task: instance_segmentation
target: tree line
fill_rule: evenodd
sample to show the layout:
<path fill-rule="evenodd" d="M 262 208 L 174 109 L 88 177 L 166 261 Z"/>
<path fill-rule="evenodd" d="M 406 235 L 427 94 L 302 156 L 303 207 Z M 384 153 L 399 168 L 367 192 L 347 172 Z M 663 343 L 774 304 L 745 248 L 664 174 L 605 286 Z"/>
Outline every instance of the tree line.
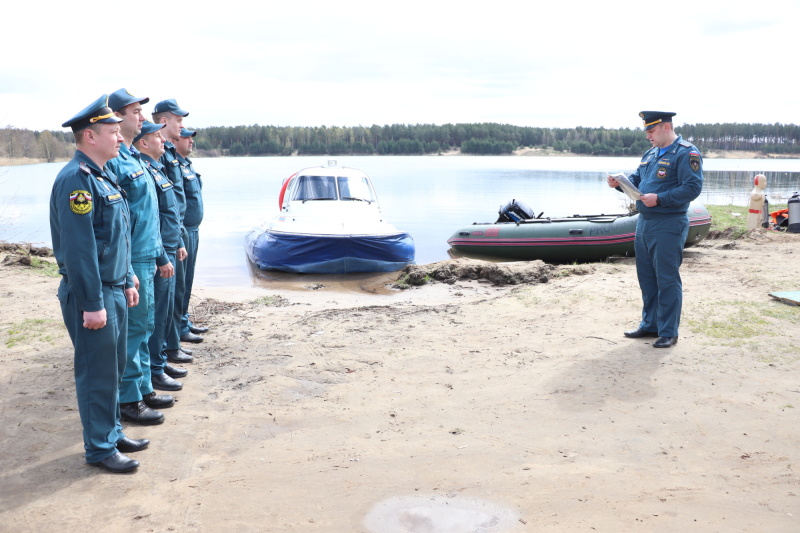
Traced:
<path fill-rule="evenodd" d="M 430 124 L 340 127 L 298 127 L 258 126 L 215 127 L 199 129 L 196 147 L 201 150 L 233 155 L 339 155 L 343 154 L 362 155 L 416 155 L 441 153 L 456 150 L 470 154 L 509 154 L 521 147 L 548 147 L 555 150 L 608 155 L 624 155 L 643 152 L 649 145 L 639 131 L 627 129 L 620 130 L 583 128 L 569 129 L 523 127 L 492 123 L 434 125 Z"/>
<path fill-rule="evenodd" d="M 41 132 L 16 128 L 10 126 L 0 129 L 0 157 L 16 159 L 28 158 L 41 159 L 51 162 L 71 156 L 74 150 L 74 138 L 71 132 L 50 131 L 46 130 Z"/>
<path fill-rule="evenodd" d="M 435 125 L 429 124 L 407 125 L 403 124 L 343 127 L 336 126 L 302 127 L 280 126 L 222 126 L 199 128 L 195 147 L 201 154 L 211 156 L 320 155 L 418 155 L 442 153 L 459 149 L 464 154 L 491 155 L 508 154 L 525 147 L 600 156 L 639 156 L 651 146 L 640 130 L 627 128 L 614 129 L 581 127 L 573 128 L 541 128 L 492 123 Z M 697 146 L 702 152 L 712 150 L 746 150 L 782 154 L 800 154 L 800 126 L 792 124 L 727 124 L 695 124 L 676 127 L 676 132 Z M 0 157 L 20 158 L 24 157 L 41 158 L 50 161 L 70 156 L 74 148 L 72 132 L 32 131 L 10 127 L 0 129 Z"/>
<path fill-rule="evenodd" d="M 522 147 L 547 148 L 557 151 L 600 156 L 639 156 L 651 146 L 640 129 L 624 128 L 615 129 L 582 127 L 572 128 L 541 128 L 492 123 L 434 125 L 430 124 L 339 127 L 244 126 L 203 128 L 198 130 L 196 148 L 221 155 L 416 155 L 441 153 L 456 150 L 469 154 L 509 154 Z M 713 150 L 747 150 L 783 154 L 800 154 L 800 126 L 792 124 L 697 124 L 678 126 L 675 131 L 704 151 Z"/>

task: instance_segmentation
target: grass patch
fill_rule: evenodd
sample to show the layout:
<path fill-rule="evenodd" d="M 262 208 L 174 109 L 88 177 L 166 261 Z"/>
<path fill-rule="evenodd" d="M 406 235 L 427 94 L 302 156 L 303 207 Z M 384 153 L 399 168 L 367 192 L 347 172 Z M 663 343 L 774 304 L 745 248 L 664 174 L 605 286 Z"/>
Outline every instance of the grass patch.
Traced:
<path fill-rule="evenodd" d="M 55 332 L 60 337 L 62 334 L 63 325 L 58 321 L 47 319 L 27 319 L 20 323 L 11 325 L 7 332 L 8 337 L 4 344 L 9 348 L 22 344 L 29 344 L 36 341 L 54 344 Z M 56 328 L 54 332 L 54 325 Z"/>
<path fill-rule="evenodd" d="M 253 302 L 254 306 L 273 307 L 282 307 L 288 305 L 288 301 L 281 296 L 275 295 L 271 295 L 258 298 Z"/>
<path fill-rule="evenodd" d="M 512 290 L 512 295 L 524 305 L 527 307 L 534 307 L 539 305 L 542 301 L 539 295 L 528 287 L 523 288 L 516 288 Z"/>
<path fill-rule="evenodd" d="M 432 281 L 434 279 L 428 274 L 420 278 L 417 276 L 413 276 L 410 274 L 402 274 L 393 284 L 394 288 L 402 289 L 403 290 L 408 289 L 414 286 L 419 286 L 424 285 Z"/>
<path fill-rule="evenodd" d="M 748 339 L 755 336 L 767 334 L 772 335 L 775 334 L 767 331 L 768 321 L 758 316 L 754 316 L 749 309 L 739 308 L 730 313 L 718 313 L 725 316 L 710 317 L 703 319 L 690 320 L 690 325 L 695 332 L 699 332 L 716 339 Z"/>
<path fill-rule="evenodd" d="M 50 261 L 44 260 L 38 257 L 31 256 L 31 267 L 42 271 L 43 274 L 49 277 L 60 277 L 59 268 L 57 263 Z"/>
<path fill-rule="evenodd" d="M 52 250 L 43 247 L 41 248 L 34 247 L 29 244 L 21 244 L 7 243 L 0 241 L 0 254 L 2 254 L 2 265 L 29 267 L 39 271 L 46 276 L 51 277 L 59 277 L 58 266 L 53 257 Z"/>
<path fill-rule="evenodd" d="M 785 337 L 785 330 L 791 324 L 800 323 L 800 309 L 771 301 L 753 302 L 736 300 L 732 301 L 719 301 L 713 307 L 713 312 L 702 312 L 686 320 L 693 332 L 704 335 L 713 339 L 713 344 L 734 347 L 746 347 L 752 351 L 765 353 L 758 359 L 764 362 L 770 362 L 768 353 L 773 353 L 776 349 L 786 356 L 794 356 L 800 349 L 775 346 L 774 337 Z M 765 343 L 770 345 L 768 350 L 763 350 Z"/>
<path fill-rule="evenodd" d="M 712 217 L 711 230 L 715 230 L 722 231 L 731 227 L 745 229 L 748 211 L 747 207 L 731 205 L 705 205 Z"/>
<path fill-rule="evenodd" d="M 778 321 L 785 321 L 794 324 L 800 323 L 800 307 L 796 306 L 792 306 L 788 304 L 773 302 L 763 304 L 759 304 L 764 308 L 759 311 L 764 315 L 770 317 Z"/>
<path fill-rule="evenodd" d="M 567 277 L 575 275 L 580 276 L 593 274 L 596 270 L 592 264 L 580 263 L 576 261 L 568 265 L 558 265 L 552 277 L 558 278 Z"/>
<path fill-rule="evenodd" d="M 714 231 L 727 232 L 732 239 L 740 238 L 749 231 L 746 227 L 749 207 L 733 205 L 705 205 L 711 215 L 712 219 L 710 231 Z M 786 204 L 770 204 L 769 209 L 771 212 L 787 208 Z"/>

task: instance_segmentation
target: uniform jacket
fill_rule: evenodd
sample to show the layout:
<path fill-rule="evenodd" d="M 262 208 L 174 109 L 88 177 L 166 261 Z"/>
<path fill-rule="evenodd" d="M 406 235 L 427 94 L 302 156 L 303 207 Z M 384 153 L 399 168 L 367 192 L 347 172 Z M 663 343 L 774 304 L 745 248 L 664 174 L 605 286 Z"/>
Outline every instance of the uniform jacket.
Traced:
<path fill-rule="evenodd" d="M 653 193 L 658 195 L 659 205 L 647 207 L 640 200 L 636 202 L 637 208 L 642 217 L 646 219 L 661 216 L 671 216 L 687 213 L 690 202 L 700 195 L 703 183 L 702 158 L 699 151 L 695 146 L 678 136 L 662 156 L 658 156 L 660 149 L 656 146 L 644 153 L 638 168 L 628 179 L 644 194 Z"/>
<path fill-rule="evenodd" d="M 106 167 L 116 175 L 119 185 L 126 191 L 131 220 L 131 257 L 133 262 L 157 259 L 158 266 L 164 266 L 168 261 L 161 240 L 158 219 L 158 201 L 154 184 L 140 162 L 139 155 L 135 148 L 131 149 L 123 143 L 120 149 L 118 157 L 108 162 Z"/>
<path fill-rule="evenodd" d="M 204 212 L 202 194 L 202 182 L 199 174 L 194 170 L 190 159 L 177 154 L 183 179 L 184 191 L 186 203 L 186 211 L 184 217 L 184 226 L 188 229 L 197 229 L 202 221 Z"/>
<path fill-rule="evenodd" d="M 140 154 L 141 160 L 157 190 L 161 239 L 164 247 L 169 252 L 174 252 L 185 246 L 181 238 L 181 217 L 173 183 L 163 173 L 164 166 L 158 161 L 145 154 Z"/>
<path fill-rule="evenodd" d="M 181 222 L 181 237 L 184 243 L 188 242 L 188 235 L 185 229 L 184 218 L 186 211 L 186 199 L 184 190 L 183 175 L 181 170 L 177 152 L 174 144 L 168 141 L 164 145 L 165 152 L 159 160 L 164 167 L 163 171 L 167 178 L 173 183 L 174 191 L 179 210 Z"/>
<path fill-rule="evenodd" d="M 133 273 L 130 267 L 130 243 L 129 212 L 122 188 L 117 187 L 113 175 L 98 167 L 88 156 L 78 149 L 73 159 L 58 173 L 52 189 L 50 203 L 50 223 L 53 248 L 59 269 L 82 311 L 93 312 L 105 309 L 102 293 L 102 285 L 123 286 L 127 289 L 133 287 Z"/>

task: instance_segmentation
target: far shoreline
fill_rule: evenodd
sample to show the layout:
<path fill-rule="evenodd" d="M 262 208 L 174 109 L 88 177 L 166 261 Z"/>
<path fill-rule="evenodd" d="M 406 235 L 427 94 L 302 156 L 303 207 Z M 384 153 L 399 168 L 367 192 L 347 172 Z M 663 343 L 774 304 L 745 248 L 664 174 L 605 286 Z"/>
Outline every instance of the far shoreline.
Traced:
<path fill-rule="evenodd" d="M 712 150 L 702 155 L 706 159 L 800 159 L 800 154 L 776 154 L 758 151 L 728 150 Z M 598 156 L 556 151 L 550 148 L 521 148 L 510 154 L 502 154 L 509 157 L 579 157 L 583 158 L 602 157 L 639 157 L 637 156 Z M 14 158 L 0 157 L 0 167 L 11 166 L 18 166 L 47 163 L 46 158 Z M 471 154 L 464 154 L 459 150 L 453 150 L 434 154 L 407 154 L 411 157 L 420 156 L 427 156 L 431 157 L 442 156 L 450 157 L 454 156 L 477 157 L 484 157 L 483 155 Z M 198 151 L 195 157 L 207 157 L 211 158 L 226 157 L 302 157 L 296 153 L 289 156 L 221 156 Z M 381 155 L 351 154 L 323 154 L 318 157 L 387 157 Z M 50 162 L 61 163 L 67 162 L 72 158 L 60 158 Z"/>

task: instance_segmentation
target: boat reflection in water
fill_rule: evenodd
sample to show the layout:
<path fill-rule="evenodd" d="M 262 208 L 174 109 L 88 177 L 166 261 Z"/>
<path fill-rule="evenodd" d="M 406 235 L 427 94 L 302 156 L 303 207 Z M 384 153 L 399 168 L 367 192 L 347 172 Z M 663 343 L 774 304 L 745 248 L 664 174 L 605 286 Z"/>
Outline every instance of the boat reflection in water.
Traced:
<path fill-rule="evenodd" d="M 335 161 L 329 161 L 327 166 L 311 167 L 300 171 L 285 180 L 280 191 L 279 202 L 280 212 L 272 219 L 250 232 L 245 238 L 245 247 L 249 260 L 261 269 L 298 273 L 339 274 L 366 272 L 386 272 L 398 270 L 413 262 L 415 252 L 413 240 L 409 234 L 398 230 L 383 218 L 371 180 L 363 171 L 337 165 Z"/>
<path fill-rule="evenodd" d="M 522 202 L 513 201 L 500 208 L 500 219 L 494 223 L 475 223 L 456 231 L 447 241 L 451 248 L 450 256 L 475 256 L 519 260 L 532 260 L 539 259 L 547 262 L 560 263 L 602 261 L 612 256 L 633 256 L 635 231 L 639 213 L 587 215 L 576 215 L 558 218 L 542 218 L 543 212 L 537 216 Z M 699 203 L 691 203 L 688 212 L 690 227 L 685 246 L 689 247 L 703 240 L 708 234 L 711 223 L 711 217 L 705 206 Z"/>

